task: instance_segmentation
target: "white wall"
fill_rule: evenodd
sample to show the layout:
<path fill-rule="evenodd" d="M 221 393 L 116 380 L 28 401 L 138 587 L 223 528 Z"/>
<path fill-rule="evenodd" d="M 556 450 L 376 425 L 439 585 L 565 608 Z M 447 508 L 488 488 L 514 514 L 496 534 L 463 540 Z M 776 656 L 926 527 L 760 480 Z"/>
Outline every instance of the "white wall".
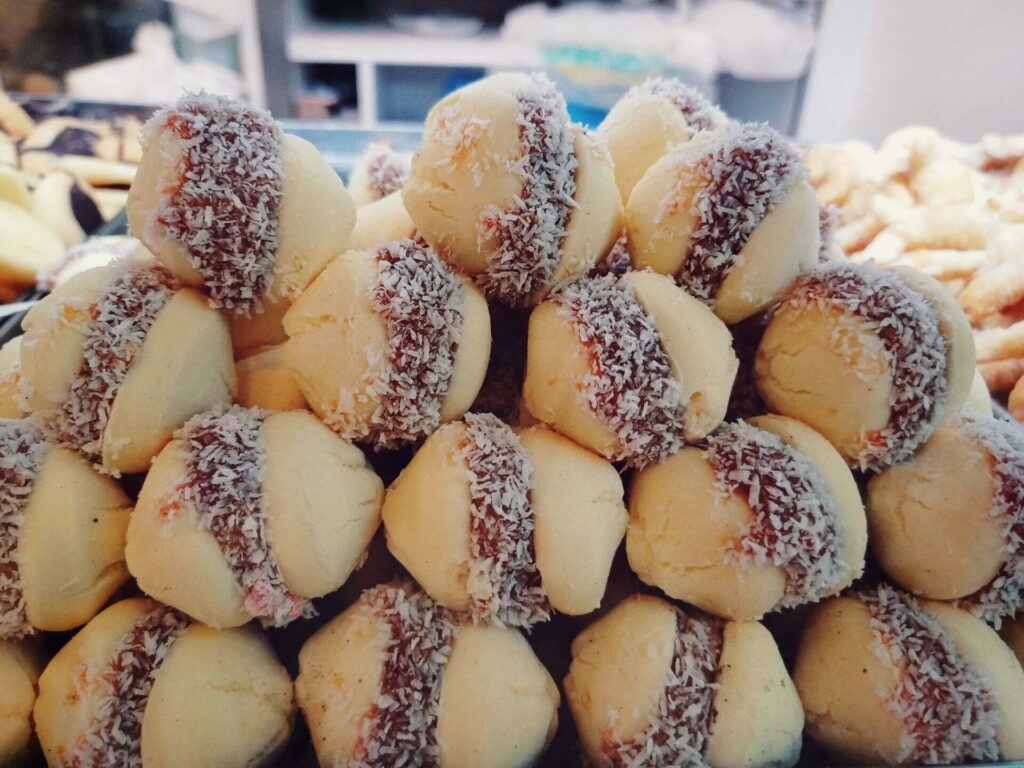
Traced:
<path fill-rule="evenodd" d="M 949 136 L 972 141 L 987 132 L 1024 132 L 1024 0 L 825 0 L 819 38 L 798 133 L 804 141 L 827 141 L 856 138 L 877 142 L 892 130 L 911 123 L 931 124 Z"/>

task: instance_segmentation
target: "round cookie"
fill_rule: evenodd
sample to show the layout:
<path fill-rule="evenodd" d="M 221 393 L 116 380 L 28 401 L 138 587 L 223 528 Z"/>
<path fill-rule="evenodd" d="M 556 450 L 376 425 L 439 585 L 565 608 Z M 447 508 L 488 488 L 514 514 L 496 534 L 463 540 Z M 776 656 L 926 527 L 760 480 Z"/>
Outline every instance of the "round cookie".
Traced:
<path fill-rule="evenodd" d="M 729 622 L 688 614 L 658 597 L 637 595 L 627 598 L 577 636 L 572 645 L 572 662 L 563 684 L 588 764 L 605 768 L 627 765 L 643 768 L 701 764 L 711 768 L 793 766 L 800 754 L 803 719 L 800 702 L 771 634 L 757 622 Z"/>
<path fill-rule="evenodd" d="M 279 345 L 262 349 L 238 361 L 235 366 L 238 385 L 237 403 L 245 407 L 253 407 L 279 411 L 305 409 L 308 405 L 302 393 L 284 362 L 283 347 Z"/>
<path fill-rule="evenodd" d="M 129 229 L 186 285 L 205 288 L 213 305 L 245 317 L 261 311 L 263 303 L 291 302 L 334 257 L 345 250 L 355 219 L 355 207 L 340 178 L 310 143 L 285 133 L 267 112 L 249 108 L 223 97 L 202 93 L 186 95 L 173 106 L 156 112 L 143 128 L 143 157 L 128 199 Z"/>
<path fill-rule="evenodd" d="M 984 378 L 981 374 L 980 370 L 976 368 L 972 382 L 964 407 L 974 409 L 977 413 L 988 416 L 993 416 L 992 397 Z"/>
<path fill-rule="evenodd" d="M 81 242 L 89 234 L 99 229 L 105 221 L 91 187 L 67 172 L 56 171 L 43 177 L 34 189 L 32 214 L 51 230 L 61 237 L 65 245 L 69 247 Z"/>
<path fill-rule="evenodd" d="M 1003 618 L 1013 616 L 1024 601 L 1024 427 L 966 410 L 939 427 L 911 460 L 881 472 L 869 482 L 867 500 L 873 553 L 883 569 L 894 581 L 914 593 L 929 598 L 945 600 L 960 599 L 958 604 L 998 628 Z"/>
<path fill-rule="evenodd" d="M 416 228 L 406 209 L 400 192 L 395 192 L 379 200 L 361 206 L 357 213 L 356 222 L 350 240 L 350 249 L 355 250 L 372 250 L 388 242 L 409 238 L 416 239 Z"/>
<path fill-rule="evenodd" d="M 401 191 L 408 178 L 411 159 L 411 154 L 396 151 L 388 143 L 376 141 L 370 144 L 360 157 L 349 178 L 348 189 L 357 207 L 365 206 Z M 353 244 L 354 249 L 360 247 Z"/>
<path fill-rule="evenodd" d="M 468 410 L 483 383 L 490 352 L 490 317 L 482 293 L 467 279 L 455 273 L 422 241 L 402 240 L 386 244 L 371 252 L 346 252 L 332 263 L 289 310 L 283 321 L 288 338 L 283 357 L 302 393 L 318 416 L 345 438 L 385 448 L 410 443 L 432 433 L 442 423 L 456 419 Z"/>
<path fill-rule="evenodd" d="M 907 460 L 942 421 L 957 411 L 967 397 L 974 371 L 974 344 L 969 325 L 961 309 L 939 283 L 912 269 L 900 267 L 883 270 L 867 265 L 829 261 L 799 279 L 789 291 L 766 328 L 755 358 L 755 376 L 760 393 L 772 411 L 803 421 L 825 436 L 854 467 L 877 470 Z"/>
<path fill-rule="evenodd" d="M 68 281 L 71 277 L 87 270 L 106 266 L 120 257 L 137 256 L 147 258 L 152 257 L 135 237 L 113 235 L 92 237 L 67 249 L 62 260 L 51 269 L 38 275 L 38 287 L 51 292 L 58 286 Z"/>
<path fill-rule="evenodd" d="M 387 492 L 382 512 L 389 549 L 433 599 L 453 610 L 470 612 L 476 619 L 526 627 L 549 618 L 552 610 L 575 615 L 586 614 L 600 607 L 613 557 L 625 531 L 626 519 L 621 479 L 609 463 L 545 427 L 536 426 L 516 432 L 492 415 L 467 414 L 462 420 L 443 426 L 424 443 Z"/>
<path fill-rule="evenodd" d="M 63 240 L 23 207 L 0 199 L 0 230 L 4 235 L 0 240 L 0 282 L 13 284 L 26 288 L 34 284 L 39 273 L 53 268 L 62 258 L 65 248 Z"/>
<path fill-rule="evenodd" d="M 583 278 L 563 285 L 533 311 L 530 318 L 527 365 L 524 388 L 525 404 L 534 417 L 604 457 L 640 467 L 660 460 L 680 449 L 684 441 L 701 440 L 723 420 L 738 366 L 727 327 L 704 305 L 680 289 L 668 278 L 645 270 L 616 277 Z"/>
<path fill-rule="evenodd" d="M 31 716 L 37 693 L 37 682 L 44 665 L 42 655 L 34 644 L 28 641 L 0 641 L 0 679 L 5 683 L 0 688 L 0 766 L 28 765 L 33 749 L 32 737 L 34 729 Z"/>
<path fill-rule="evenodd" d="M 841 761 L 865 764 L 956 764 L 979 761 L 1018 760 L 1024 755 L 1024 671 L 994 630 L 965 611 L 943 603 L 919 600 L 884 585 L 869 591 L 831 599 L 816 609 L 803 632 L 795 665 L 794 680 L 804 706 L 808 733 Z"/>
<path fill-rule="evenodd" d="M 634 267 L 672 275 L 685 290 L 708 304 L 726 323 L 737 323 L 772 305 L 799 275 L 817 263 L 820 248 L 819 207 L 798 153 L 783 137 L 763 124 L 742 124 L 696 135 L 651 166 L 633 189 L 626 207 L 627 230 Z"/>
<path fill-rule="evenodd" d="M 621 206 L 615 185 L 612 161 L 603 145 L 581 127 L 570 124 L 564 98 L 546 76 L 502 73 L 479 80 L 446 96 L 428 112 L 423 142 L 413 159 L 409 178 L 403 190 L 404 203 L 420 235 L 443 256 L 480 283 L 488 296 L 510 306 L 535 305 L 557 282 L 587 272 L 610 248 L 621 230 Z"/>
<path fill-rule="evenodd" d="M 156 459 L 144 483 L 128 529 L 126 553 L 128 568 L 146 593 L 214 628 L 241 626 L 256 617 L 268 626 L 282 626 L 297 618 L 316 615 L 310 600 L 338 589 L 359 564 L 379 524 L 383 485 L 358 449 L 340 439 L 304 410 L 273 413 L 235 406 L 201 414 L 188 422 Z"/>
<path fill-rule="evenodd" d="M 867 542 L 867 523 L 857 484 L 841 456 L 824 438 L 799 421 L 779 416 L 759 416 L 744 422 L 724 425 L 709 436 L 704 447 L 690 447 L 634 474 L 629 493 L 630 518 L 626 547 L 630 565 L 643 582 L 656 586 L 669 595 L 727 619 L 757 619 L 767 612 L 818 601 L 842 590 L 862 573 Z"/>
<path fill-rule="evenodd" d="M 513 768 L 535 764 L 555 733 L 559 700 L 557 687 L 522 635 L 510 628 L 460 623 L 452 614 L 409 586 L 388 584 L 366 590 L 357 602 L 309 638 L 300 653 L 296 695 L 309 727 L 320 765 L 434 765 L 440 768 Z"/>
<path fill-rule="evenodd" d="M 90 620 L 130 577 L 124 561 L 125 535 L 132 503 L 115 481 L 96 472 L 87 461 L 74 452 L 47 442 L 36 421 L 0 419 L 0 640 L 23 637 L 38 630 L 67 631 Z"/>
<path fill-rule="evenodd" d="M 696 133 L 720 128 L 728 123 L 728 118 L 698 91 L 673 78 L 655 77 L 629 89 L 615 104 L 595 132 L 606 144 L 614 162 L 615 178 L 623 203 L 627 202 L 634 187 L 643 176 L 647 169 L 676 146 L 690 140 Z"/>
<path fill-rule="evenodd" d="M 129 599 L 114 604 L 94 618 L 57 653 L 40 676 L 34 715 L 38 735 L 49 765 L 129 766 L 144 765 L 148 768 L 186 768 L 215 765 L 230 768 L 254 768 L 274 765 L 290 736 L 295 711 L 291 680 L 267 641 L 252 628 L 217 631 L 191 621 L 174 610 L 145 599 Z"/>
<path fill-rule="evenodd" d="M 165 268 L 148 259 L 121 259 L 108 266 L 78 274 L 33 307 L 22 322 L 25 332 L 21 350 L 22 387 L 32 412 L 42 416 L 62 444 L 75 448 L 107 473 L 143 472 L 173 433 L 190 416 L 232 399 L 236 383 L 226 320 L 194 289 L 181 289 Z"/>
<path fill-rule="evenodd" d="M 19 335 L 0 346 L 0 419 L 19 419 L 26 415 L 23 405 L 24 401 L 21 394 L 20 385 L 21 374 L 20 349 L 23 337 Z"/>

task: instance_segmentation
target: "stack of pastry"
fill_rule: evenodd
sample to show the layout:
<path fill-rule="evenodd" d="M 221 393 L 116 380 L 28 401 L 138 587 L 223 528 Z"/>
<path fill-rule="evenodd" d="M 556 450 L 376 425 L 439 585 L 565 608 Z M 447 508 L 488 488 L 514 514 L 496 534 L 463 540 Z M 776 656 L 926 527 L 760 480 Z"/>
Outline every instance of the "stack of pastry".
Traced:
<path fill-rule="evenodd" d="M 564 760 L 566 747 L 595 766 L 795 766 L 808 736 L 839 760 L 938 763 L 1024 757 L 1024 674 L 996 627 L 1018 648 L 1024 632 L 1013 618 L 1024 599 L 1024 435 L 970 407 L 975 348 L 968 317 L 938 281 L 909 268 L 832 260 L 831 217 L 820 210 L 799 153 L 768 126 L 735 123 L 679 82 L 655 79 L 629 92 L 596 133 L 570 123 L 564 99 L 544 75 L 500 74 L 453 92 L 430 111 L 421 148 L 411 159 L 373 147 L 347 189 L 310 145 L 285 133 L 268 114 L 208 94 L 188 95 L 142 128 L 143 157 L 128 200 L 133 252 L 94 269 L 85 255 L 24 320 L 25 335 L 0 351 L 0 450 L 0 662 L 18 684 L 0 688 L 2 757 L 32 753 L 32 728 L 51 766 L 269 765 L 283 752 L 299 709 L 309 725 L 308 758 L 326 766 L 520 766 Z M 83 627 L 41 671 L 31 634 Z M 862 578 L 869 556 L 879 567 L 881 584 Z M 305 645 L 291 649 L 287 625 L 299 625 Z"/>

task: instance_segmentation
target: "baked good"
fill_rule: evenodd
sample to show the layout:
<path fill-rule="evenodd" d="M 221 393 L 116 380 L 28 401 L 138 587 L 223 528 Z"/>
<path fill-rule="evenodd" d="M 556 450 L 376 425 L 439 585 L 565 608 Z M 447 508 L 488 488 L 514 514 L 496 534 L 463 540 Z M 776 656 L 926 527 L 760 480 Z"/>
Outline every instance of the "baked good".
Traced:
<path fill-rule="evenodd" d="M 355 224 L 350 240 L 350 249 L 355 250 L 371 250 L 388 242 L 409 238 L 416 239 L 416 228 L 406 209 L 400 192 L 395 192 L 383 198 L 363 205 L 358 210 Z"/>
<path fill-rule="evenodd" d="M 989 416 L 993 416 L 992 398 L 981 372 L 976 368 L 964 407 L 973 409 L 980 414 Z"/>
<path fill-rule="evenodd" d="M 72 246 L 84 240 L 86 236 L 100 228 L 105 221 L 90 187 L 70 174 L 62 171 L 55 171 L 43 177 L 36 186 L 33 198 L 32 213 L 41 222 L 60 236 L 66 246 Z"/>
<path fill-rule="evenodd" d="M 793 766 L 800 755 L 803 718 L 800 702 L 771 634 L 757 622 L 719 620 L 684 611 L 654 596 L 633 595 L 584 630 L 572 643 L 572 662 L 563 684 L 588 764 L 601 767 L 630 766 L 649 768 L 707 765 L 711 768 Z"/>
<path fill-rule="evenodd" d="M 311 637 L 300 651 L 296 696 L 306 718 L 320 764 L 358 766 L 395 765 L 433 765 L 442 768 L 512 768 L 534 764 L 556 731 L 559 694 L 554 682 L 523 636 L 511 628 L 468 625 L 409 585 L 387 584 L 366 590 L 357 602 Z"/>
<path fill-rule="evenodd" d="M 819 433 L 794 419 L 769 415 L 723 426 L 710 435 L 703 447 L 689 447 L 635 474 L 630 486 L 627 549 L 630 566 L 640 579 L 673 597 L 728 619 L 757 619 L 767 612 L 818 601 L 847 587 L 863 570 L 868 528 L 856 481 L 840 455 Z"/>
<path fill-rule="evenodd" d="M 0 766 L 16 766 L 28 764 L 32 751 L 32 737 L 34 729 L 31 717 L 37 690 L 37 682 L 44 665 L 41 650 L 29 641 L 0 641 L 0 679 L 5 683 L 0 689 Z"/>
<path fill-rule="evenodd" d="M 18 156 L 16 143 L 10 136 L 2 131 L 0 131 L 0 167 L 7 169 L 15 169 L 18 164 Z M 3 106 L 0 106 L 1 111 Z"/>
<path fill-rule="evenodd" d="M 235 366 L 238 385 L 237 401 L 241 406 L 283 411 L 308 408 L 308 404 L 285 363 L 282 345 L 262 349 L 236 362 Z"/>
<path fill-rule="evenodd" d="M 609 249 L 621 230 L 621 206 L 615 184 L 611 159 L 603 145 L 581 127 L 571 125 L 563 96 L 545 76 L 502 72 L 466 86 L 441 99 L 428 113 L 422 145 L 413 158 L 409 178 L 403 190 L 404 203 L 421 236 L 444 257 L 480 283 L 488 297 L 512 306 L 533 305 L 557 282 L 586 272 Z"/>
<path fill-rule="evenodd" d="M 967 320 L 953 298 L 937 282 L 910 268 L 898 267 L 882 270 L 869 266 L 829 261 L 799 279 L 790 289 L 764 332 L 755 361 L 755 373 L 760 393 L 771 410 L 803 421 L 825 436 L 854 467 L 877 470 L 907 460 L 943 420 L 958 410 L 967 397 L 974 371 L 974 345 Z"/>
<path fill-rule="evenodd" d="M 269 412 L 235 406 L 203 413 L 190 420 L 158 456 L 143 485 L 129 526 L 126 553 L 128 566 L 143 591 L 215 628 L 240 626 L 257 617 L 267 626 L 282 626 L 296 618 L 315 615 L 310 600 L 338 589 L 357 566 L 379 524 L 383 485 L 358 449 L 343 441 L 305 411 Z"/>
<path fill-rule="evenodd" d="M 18 419 L 25 415 L 24 404 L 19 385 L 21 376 L 20 351 L 22 336 L 17 336 L 0 346 L 0 419 Z"/>
<path fill-rule="evenodd" d="M 412 442 L 432 433 L 442 423 L 460 417 L 472 404 L 483 380 L 490 351 L 490 324 L 487 305 L 480 291 L 467 279 L 453 272 L 424 242 L 405 239 L 388 243 L 370 252 L 347 252 L 335 260 L 288 310 L 283 323 L 288 337 L 283 356 L 305 398 L 317 414 L 343 437 L 385 448 Z"/>
<path fill-rule="evenodd" d="M 0 640 L 23 637 L 38 630 L 63 631 L 78 627 L 93 617 L 129 576 L 124 561 L 124 542 L 131 506 L 130 500 L 114 481 L 97 473 L 88 462 L 70 450 L 48 443 L 35 421 L 0 419 Z"/>
<path fill-rule="evenodd" d="M 1012 617 L 1024 600 L 1024 427 L 965 410 L 936 429 L 930 438 L 912 459 L 880 473 L 869 482 L 867 499 L 872 549 L 880 565 L 892 579 L 915 594 L 941 600 L 958 599 L 958 604 L 998 628 L 1005 617 Z"/>
<path fill-rule="evenodd" d="M 68 248 L 63 257 L 53 268 L 38 275 L 38 286 L 45 290 L 51 291 L 69 280 L 72 276 L 96 267 L 105 267 L 118 258 L 130 256 L 151 257 L 138 240 L 129 236 L 112 235 L 91 237 Z"/>
<path fill-rule="evenodd" d="M 21 166 L 27 173 L 42 176 L 55 169 L 58 158 L 69 155 L 91 157 L 115 162 L 119 156 L 120 140 L 110 124 L 101 120 L 87 120 L 74 117 L 55 116 L 47 118 L 36 124 L 20 145 Z"/>
<path fill-rule="evenodd" d="M 92 194 L 101 215 L 106 222 L 114 218 L 126 208 L 129 194 L 129 190 L 125 189 L 113 188 L 108 189 L 102 188 L 98 189 L 94 188 Z"/>
<path fill-rule="evenodd" d="M 728 123 L 728 118 L 699 91 L 674 78 L 654 77 L 637 86 L 632 87 L 618 100 L 598 127 L 597 134 L 606 144 L 614 162 L 616 182 L 624 205 L 628 200 L 633 188 L 649 167 L 675 147 L 688 141 L 697 133 L 723 127 Z"/>
<path fill-rule="evenodd" d="M 64 243 L 58 235 L 51 231 L 25 208 L 0 199 L 0 230 L 5 234 L 0 240 L 0 282 L 10 283 L 25 288 L 35 284 L 37 273 L 51 269 L 60 261 L 65 249 Z"/>
<path fill-rule="evenodd" d="M 795 664 L 794 681 L 804 706 L 808 733 L 841 761 L 865 764 L 957 764 L 976 761 L 1019 760 L 1024 754 L 1024 670 L 993 629 L 965 611 L 943 603 L 921 600 L 884 585 L 868 591 L 831 599 L 816 609 L 804 630 Z"/>
<path fill-rule="evenodd" d="M 672 275 L 686 290 L 706 303 L 727 323 L 736 323 L 772 305 L 795 278 L 817 262 L 820 248 L 819 207 L 798 153 L 780 134 L 763 124 L 739 124 L 703 133 L 682 144 L 651 166 L 632 190 L 626 208 L 626 225 L 634 267 Z"/>
<path fill-rule="evenodd" d="M 583 278 L 561 286 L 530 315 L 527 367 L 524 385 L 524 399 L 531 415 L 606 458 L 642 467 L 678 451 L 684 441 L 697 441 L 712 431 L 723 419 L 738 365 L 728 329 L 707 307 L 678 288 L 669 278 L 647 271 L 629 273 L 622 277 Z"/>
<path fill-rule="evenodd" d="M 411 153 L 397 152 L 387 142 L 375 141 L 366 148 L 352 171 L 348 185 L 348 189 L 356 205 L 361 207 L 401 191 L 408 177 L 411 158 Z"/>
<path fill-rule="evenodd" d="M 25 176 L 18 169 L 3 164 L 2 157 L 0 157 L 0 200 L 12 203 L 26 209 L 30 209 L 32 205 L 32 196 L 29 191 Z M 2 147 L 0 147 L 0 154 L 2 154 Z"/>
<path fill-rule="evenodd" d="M 35 126 L 35 122 L 29 114 L 17 103 L 12 100 L 7 93 L 0 89 L 0 128 L 13 139 L 19 142 L 31 133 Z"/>
<path fill-rule="evenodd" d="M 272 765 L 289 738 L 294 717 L 293 689 L 287 672 L 276 659 L 268 642 L 251 628 L 218 631 L 193 622 L 172 609 L 146 599 L 131 599 L 116 603 L 98 615 L 59 651 L 41 674 L 34 714 L 38 737 L 50 766 L 144 766 L 148 768 L 216 766 L 244 768 Z"/>
<path fill-rule="evenodd" d="M 235 375 L 226 321 L 195 289 L 181 289 L 167 270 L 150 259 L 130 258 L 74 276 L 31 309 L 23 321 L 25 332 L 21 350 L 22 386 L 31 411 L 43 417 L 60 442 L 81 452 L 104 471 L 116 474 L 144 471 L 172 434 L 189 416 L 230 400 L 235 392 Z"/>
<path fill-rule="evenodd" d="M 355 219 L 355 207 L 340 178 L 309 142 L 284 133 L 268 112 L 248 108 L 227 98 L 202 93 L 185 95 L 173 106 L 156 112 L 142 131 L 144 154 L 128 201 L 129 228 L 186 285 L 205 288 L 213 305 L 242 316 L 260 312 L 261 304 L 293 300 L 347 244 Z"/>
<path fill-rule="evenodd" d="M 545 427 L 536 426 L 517 432 L 490 414 L 467 414 L 462 420 L 442 426 L 424 444 L 389 489 L 384 503 L 383 517 L 389 549 L 431 597 L 452 610 L 468 612 L 480 620 L 525 627 L 549 619 L 552 610 L 577 615 L 597 610 L 604 594 L 612 559 L 625 531 L 626 519 L 621 480 L 610 463 Z"/>

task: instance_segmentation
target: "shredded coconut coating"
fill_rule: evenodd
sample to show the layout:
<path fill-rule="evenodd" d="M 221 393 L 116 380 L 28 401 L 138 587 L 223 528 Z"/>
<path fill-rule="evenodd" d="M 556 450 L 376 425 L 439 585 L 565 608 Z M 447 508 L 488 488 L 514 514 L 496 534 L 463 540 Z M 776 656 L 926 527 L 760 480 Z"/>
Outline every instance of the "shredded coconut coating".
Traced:
<path fill-rule="evenodd" d="M 549 284 L 560 262 L 562 241 L 565 237 L 576 190 L 575 175 L 578 163 L 574 150 L 574 137 L 564 98 L 545 75 L 533 74 L 530 85 L 517 93 L 519 134 L 522 153 L 516 169 L 523 175 L 522 193 L 503 209 L 493 205 L 484 210 L 478 223 L 478 239 L 481 250 L 487 254 L 487 268 L 480 278 L 481 285 L 489 297 L 511 306 L 523 306 L 533 293 Z"/>
<path fill-rule="evenodd" d="M 184 444 L 186 471 L 167 507 L 167 514 L 172 517 L 184 507 L 194 510 L 200 526 L 214 537 L 234 575 L 241 590 L 246 611 L 267 626 L 282 627 L 297 618 L 307 618 L 317 615 L 311 602 L 288 589 L 277 562 L 270 537 L 262 486 L 266 471 L 267 451 L 261 428 L 269 412 L 251 408 L 223 406 L 191 418 L 174 436 Z"/>
<path fill-rule="evenodd" d="M 246 107 L 228 98 L 202 92 L 186 94 L 174 106 L 157 111 L 142 129 L 143 144 L 152 152 L 159 146 L 163 130 L 176 135 L 179 152 L 168 156 L 165 161 L 177 163 L 179 185 L 164 193 L 148 227 L 147 241 L 161 235 L 177 243 L 185 252 L 188 263 L 202 275 L 212 306 L 246 317 L 259 308 L 272 280 L 279 238 L 279 211 L 283 194 L 282 129 L 267 111 Z"/>
<path fill-rule="evenodd" d="M 101 695 L 90 722 L 68 755 L 60 764 L 62 768 L 142 768 L 141 741 L 144 712 L 157 674 L 176 640 L 190 624 L 187 618 L 170 608 L 160 605 L 141 618 L 116 644 L 110 657 L 100 667 L 85 666 L 76 680 L 76 689 L 83 691 L 98 691 Z"/>
<path fill-rule="evenodd" d="M 836 206 L 831 204 L 819 205 L 819 230 L 820 242 L 818 258 L 819 262 L 828 262 L 837 255 L 838 247 L 835 240 L 836 231 L 840 224 L 840 209 Z"/>
<path fill-rule="evenodd" d="M 618 438 L 620 445 L 611 458 L 641 469 L 678 451 L 682 445 L 683 406 L 681 385 L 673 376 L 668 357 L 661 344 L 660 335 L 628 285 L 611 275 L 597 278 L 580 278 L 561 285 L 551 295 L 561 315 L 571 321 L 578 340 L 589 352 L 590 371 L 582 383 L 581 395 L 586 405 Z"/>
<path fill-rule="evenodd" d="M 160 265 L 128 259 L 117 263 L 112 271 L 112 278 L 99 300 L 90 310 L 91 321 L 83 351 L 82 366 L 71 382 L 69 395 L 57 414 L 51 418 L 51 428 L 59 442 L 77 450 L 102 470 L 102 441 L 115 399 L 128 372 L 142 350 L 145 339 L 157 316 L 178 286 L 169 272 Z"/>
<path fill-rule="evenodd" d="M 785 593 L 775 608 L 791 608 L 809 602 L 815 602 L 835 591 L 848 569 L 839 554 L 839 520 L 834 498 L 824 478 L 808 458 L 784 443 L 777 435 L 740 422 L 723 426 L 709 437 L 704 453 L 715 472 L 719 491 L 724 496 L 737 495 L 749 505 L 755 517 L 727 556 L 748 559 L 758 564 L 770 563 L 785 570 L 787 578 Z"/>
<path fill-rule="evenodd" d="M 550 608 L 535 559 L 533 540 L 534 522 L 529 495 L 533 480 L 533 467 L 520 439 L 512 429 L 491 414 L 467 414 L 464 418 L 466 438 L 458 447 L 458 456 L 467 463 L 471 498 L 470 559 L 467 587 L 471 597 L 471 611 L 475 620 L 527 628 L 550 618 Z"/>
<path fill-rule="evenodd" d="M 612 732 L 604 738 L 604 751 L 614 768 L 661 768 L 665 766 L 680 768 L 707 768 L 708 764 L 703 755 L 714 716 L 714 703 L 722 644 L 722 624 L 718 619 L 688 616 L 677 608 L 677 630 L 673 655 L 664 689 L 659 699 L 657 710 L 651 714 L 646 729 L 626 742 L 616 739 Z"/>
<path fill-rule="evenodd" d="M 24 637 L 35 632 L 27 619 L 17 551 L 20 531 L 25 509 L 39 471 L 49 447 L 31 421 L 0 419 L 0 641 Z"/>
<path fill-rule="evenodd" d="M 423 240 L 402 239 L 383 246 L 376 253 L 379 266 L 378 276 L 370 289 L 371 306 L 387 325 L 387 360 L 383 376 L 370 384 L 368 396 L 377 396 L 379 402 L 367 423 L 355 423 L 350 416 L 355 393 L 342 392 L 335 413 L 328 418 L 328 423 L 345 438 L 372 442 L 375 448 L 392 448 L 413 442 L 434 432 L 441 424 L 441 410 L 453 372 L 463 328 L 463 283 Z"/>
<path fill-rule="evenodd" d="M 1014 423 L 981 416 L 964 410 L 958 417 L 957 426 L 967 435 L 978 442 L 989 455 L 994 465 L 992 471 L 995 489 L 990 515 L 998 519 L 1003 526 L 1006 543 L 999 571 L 990 583 L 975 593 L 960 600 L 958 604 L 999 630 L 1004 618 L 1014 616 L 1024 601 L 1024 429 Z"/>
<path fill-rule="evenodd" d="M 373 142 L 365 151 L 362 159 L 365 164 L 368 187 L 377 199 L 381 199 L 403 188 L 408 178 L 411 161 L 410 154 L 396 152 L 389 144 L 382 142 Z"/>
<path fill-rule="evenodd" d="M 684 117 L 694 132 L 715 129 L 720 121 L 712 104 L 697 90 L 674 78 L 652 77 L 641 84 L 630 88 L 624 98 L 628 98 L 637 95 L 649 94 L 663 97 L 669 100 Z"/>
<path fill-rule="evenodd" d="M 897 672 L 898 680 L 893 691 L 879 691 L 889 709 L 900 717 L 904 724 L 898 761 L 934 765 L 945 765 L 969 761 L 997 761 L 999 753 L 996 737 L 999 715 L 994 695 L 981 675 L 957 648 L 955 642 L 936 619 L 923 610 L 914 598 L 883 584 L 874 590 L 857 595 L 871 613 L 870 627 L 875 639 L 873 651 L 885 664 Z"/>
<path fill-rule="evenodd" d="M 851 459 L 851 464 L 862 469 L 880 470 L 908 459 L 934 430 L 941 406 L 947 395 L 947 359 L 948 343 L 941 333 L 937 313 L 922 296 L 908 287 L 895 275 L 867 265 L 830 262 L 799 278 L 790 291 L 784 303 L 798 310 L 814 305 L 827 312 L 839 310 L 841 325 L 847 316 L 857 318 L 880 339 L 892 382 L 889 423 L 874 433 L 865 433 L 859 454 Z M 843 348 L 843 335 L 838 328 L 834 338 L 838 352 L 848 355 L 852 352 Z M 863 375 L 854 368 L 853 375 Z"/>
<path fill-rule="evenodd" d="M 450 656 L 456 625 L 453 615 L 421 592 L 404 586 L 382 585 L 365 591 L 359 599 L 387 625 L 386 656 L 382 677 L 370 711 L 363 720 L 360 739 L 352 759 L 346 764 L 352 768 L 375 768 L 379 766 L 439 766 L 440 748 L 437 741 L 437 724 L 442 677 Z"/>
<path fill-rule="evenodd" d="M 633 270 L 632 259 L 630 254 L 627 234 L 623 233 L 615 242 L 610 250 L 603 258 L 599 259 L 592 271 L 592 275 L 601 276 L 609 274 L 617 276 L 621 276 Z"/>
<path fill-rule="evenodd" d="M 755 230 L 772 210 L 786 198 L 793 187 L 805 174 L 799 154 L 780 134 L 763 124 L 743 124 L 724 131 L 708 148 L 704 155 L 689 172 L 699 181 L 691 203 L 694 222 L 689 249 L 677 276 L 678 281 L 691 294 L 706 302 L 713 302 L 722 284 L 736 265 L 742 263 L 741 251 Z M 668 211 L 681 205 L 680 196 L 692 187 L 688 177 L 686 183 L 674 185 L 662 202 L 662 210 Z"/>

